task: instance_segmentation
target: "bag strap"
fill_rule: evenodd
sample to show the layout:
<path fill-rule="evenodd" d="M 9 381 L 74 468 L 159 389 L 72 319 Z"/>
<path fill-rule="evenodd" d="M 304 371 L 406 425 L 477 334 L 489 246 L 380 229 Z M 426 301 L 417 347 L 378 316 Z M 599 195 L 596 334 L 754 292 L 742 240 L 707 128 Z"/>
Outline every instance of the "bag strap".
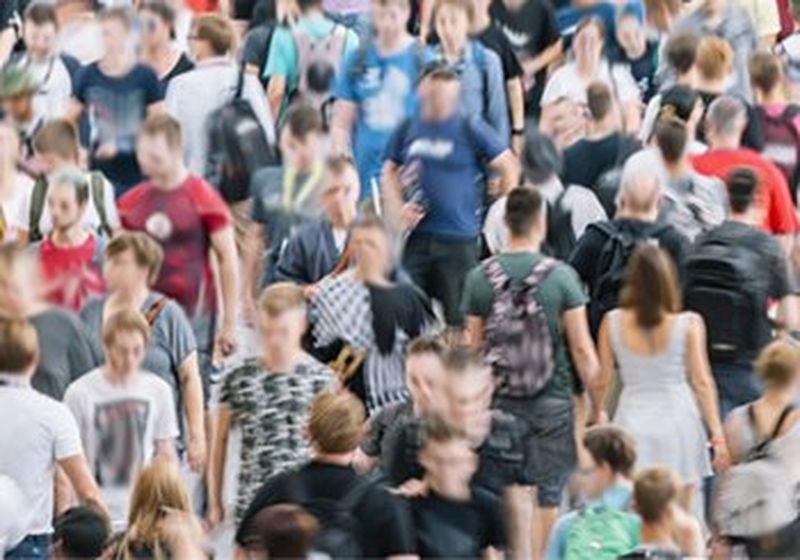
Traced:
<path fill-rule="evenodd" d="M 754 451 L 762 451 L 773 441 L 777 438 L 786 420 L 794 409 L 794 405 L 788 404 L 782 411 L 773 429 L 769 435 L 754 448 Z M 754 408 L 754 404 L 750 404 L 747 409 L 748 418 L 755 434 L 757 432 L 757 427 Z"/>
<path fill-rule="evenodd" d="M 105 235 L 110 238 L 113 234 L 109 224 L 105 203 L 105 177 L 99 172 L 91 172 L 90 177 L 90 185 L 91 195 L 100 223 L 98 228 L 98 232 Z"/>
<path fill-rule="evenodd" d="M 481 265 L 494 292 L 499 293 L 505 290 L 509 279 L 501 264 L 496 256 L 494 256 L 483 261 L 482 265 Z"/>
<path fill-rule="evenodd" d="M 548 257 L 544 257 L 535 265 L 525 280 L 524 284 L 530 288 L 538 288 L 551 272 L 555 269 L 558 264 L 558 260 Z"/>
<path fill-rule="evenodd" d="M 245 76 L 246 72 L 245 71 L 246 63 L 243 59 L 238 69 L 236 88 L 233 100 L 237 100 L 242 98 L 243 93 Z"/>
<path fill-rule="evenodd" d="M 164 297 L 161 297 L 151 304 L 150 306 L 144 314 L 144 316 L 149 326 L 153 326 L 168 302 L 168 298 Z"/>
<path fill-rule="evenodd" d="M 42 233 L 40 228 L 40 224 L 44 209 L 45 201 L 48 188 L 48 184 L 46 176 L 40 175 L 36 180 L 32 190 L 31 201 L 29 212 L 29 241 L 39 241 L 42 237 Z"/>

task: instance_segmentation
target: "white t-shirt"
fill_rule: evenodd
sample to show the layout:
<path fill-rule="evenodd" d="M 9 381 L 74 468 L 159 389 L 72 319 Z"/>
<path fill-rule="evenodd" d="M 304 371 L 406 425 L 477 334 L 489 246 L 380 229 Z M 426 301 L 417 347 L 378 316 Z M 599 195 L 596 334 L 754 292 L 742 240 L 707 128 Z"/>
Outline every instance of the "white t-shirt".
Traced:
<path fill-rule="evenodd" d="M 103 202 L 109 227 L 115 230 L 120 227 L 120 221 L 116 205 L 113 185 L 104 177 L 104 189 Z M 14 220 L 18 229 L 27 232 L 30 228 L 30 216 L 32 200 L 33 188 L 28 188 L 23 191 L 25 195 L 19 206 Z M 90 190 L 89 198 L 84 216 L 83 223 L 86 227 L 96 232 L 101 223 L 94 200 Z M 49 208 L 45 199 L 39 225 L 39 229 L 42 235 L 46 236 L 52 229 L 52 220 Z M 91 182 L 91 173 L 87 173 L 85 178 L 87 182 Z"/>
<path fill-rule="evenodd" d="M 0 243 L 12 242 L 18 240 L 18 233 L 22 223 L 20 219 L 24 210 L 25 201 L 30 199 L 33 187 L 33 181 L 26 175 L 22 173 L 16 173 L 14 188 L 4 199 L 0 200 L 0 207 L 5 223 L 4 231 L 0 235 Z"/>
<path fill-rule="evenodd" d="M 43 63 L 32 63 L 25 56 L 20 63 L 25 66 L 39 87 L 34 99 L 39 114 L 43 115 L 45 120 L 49 120 L 63 117 L 69 105 L 72 93 L 72 80 L 65 64 L 59 55 Z"/>
<path fill-rule="evenodd" d="M 600 81 L 606 83 L 611 90 L 613 98 L 618 98 L 621 105 L 640 100 L 640 92 L 627 66 L 615 65 L 609 73 L 609 65 L 605 63 L 602 64 L 595 80 L 586 81 L 577 73 L 577 67 L 574 62 L 570 62 L 555 71 L 547 82 L 541 101 L 541 106 L 545 106 L 555 102 L 562 98 L 567 98 L 584 107 L 587 102 L 587 90 L 593 81 Z M 610 79 L 613 74 L 613 83 Z"/>
<path fill-rule="evenodd" d="M 7 475 L 0 474 L 0 555 L 14 548 L 27 536 L 30 519 L 30 512 L 27 507 L 27 499 L 15 481 Z"/>
<path fill-rule="evenodd" d="M 0 473 L 13 479 L 26 497 L 26 507 L 30 512 L 30 522 L 26 529 L 26 534 L 44 534 L 52 532 L 54 470 L 55 462 L 82 454 L 81 442 L 76 422 L 65 405 L 31 388 L 29 384 L 19 384 L 20 379 L 5 375 L 2 379 L 10 384 L 0 386 L 0 462 Z"/>
<path fill-rule="evenodd" d="M 156 375 L 148 372 L 138 372 L 124 385 L 111 384 L 102 366 L 84 375 L 70 385 L 64 396 L 64 401 L 77 421 L 89 465 L 93 472 L 112 516 L 112 523 L 115 529 L 122 528 L 126 525 L 130 492 L 138 470 L 154 457 L 156 441 L 175 439 L 179 434 L 172 392 L 168 384 Z"/>

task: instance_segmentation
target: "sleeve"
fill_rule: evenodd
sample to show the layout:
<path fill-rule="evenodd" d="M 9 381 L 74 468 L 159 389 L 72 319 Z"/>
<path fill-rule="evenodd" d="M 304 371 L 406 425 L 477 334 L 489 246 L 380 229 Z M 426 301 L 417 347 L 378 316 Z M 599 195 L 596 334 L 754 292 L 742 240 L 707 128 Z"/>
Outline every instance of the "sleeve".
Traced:
<path fill-rule="evenodd" d="M 544 48 L 551 46 L 561 39 L 561 33 L 556 16 L 556 12 L 551 2 L 542 2 L 543 10 L 543 15 L 541 23 L 541 43 Z"/>
<path fill-rule="evenodd" d="M 781 248 L 774 239 L 770 239 L 764 251 L 764 255 L 770 274 L 770 281 L 768 293 L 771 298 L 779 300 L 793 292 L 793 289 L 786 258 Z"/>
<path fill-rule="evenodd" d="M 492 204 L 487 213 L 483 228 L 484 239 L 488 248 L 493 255 L 502 252 L 507 244 L 509 235 L 504 219 L 507 197 L 503 196 Z"/>
<path fill-rule="evenodd" d="M 263 77 L 279 76 L 291 81 L 296 71 L 297 61 L 297 51 L 294 39 L 289 29 L 284 26 L 280 26 L 275 30 L 267 57 L 267 61 Z"/>
<path fill-rule="evenodd" d="M 239 376 L 239 370 L 237 369 L 230 372 L 225 378 L 221 386 L 219 396 L 219 403 L 228 406 L 232 413 L 235 411 L 237 403 L 237 398 L 238 390 L 237 383 Z"/>
<path fill-rule="evenodd" d="M 61 403 L 55 403 L 58 407 L 58 420 L 50 424 L 54 431 L 54 456 L 57 461 L 82 454 L 83 452 L 77 421 L 69 409 Z"/>
<path fill-rule="evenodd" d="M 588 298 L 581 286 L 580 280 L 574 269 L 570 266 L 565 264 L 557 267 L 551 274 L 553 275 L 553 280 L 558 282 L 561 290 L 561 310 L 562 312 L 584 306 L 588 303 Z"/>
<path fill-rule="evenodd" d="M 661 108 L 661 94 L 657 94 L 651 99 L 646 108 L 639 134 L 639 139 L 641 142 L 647 144 L 653 132 L 656 121 Z"/>
<path fill-rule="evenodd" d="M 756 11 L 754 24 L 757 32 L 760 37 L 778 34 L 781 30 L 780 14 L 777 1 L 769 2 L 760 1 L 755 3 Z"/>
<path fill-rule="evenodd" d="M 565 74 L 564 70 L 568 67 L 564 66 L 555 71 L 551 77 L 547 80 L 539 106 L 544 107 L 556 102 L 565 95 L 566 89 L 563 83 Z"/>
<path fill-rule="evenodd" d="M 15 216 L 7 216 L 8 219 L 16 229 L 21 230 L 26 232 L 30 231 L 30 216 L 33 191 L 33 184 L 30 188 L 24 189 L 24 194 L 15 209 Z"/>
<path fill-rule="evenodd" d="M 87 302 L 81 310 L 80 315 L 86 334 L 93 360 L 93 367 L 99 366 L 103 363 L 104 359 L 102 348 L 99 342 L 101 335 L 99 331 L 102 318 L 103 300 L 98 298 L 93 298 Z"/>
<path fill-rule="evenodd" d="M 385 159 L 401 166 L 405 160 L 405 154 L 404 154 L 406 135 L 409 125 L 409 121 L 407 120 L 399 125 L 392 134 L 387 144 L 385 154 Z"/>
<path fill-rule="evenodd" d="M 569 264 L 578 275 L 581 280 L 589 287 L 589 291 L 592 291 L 596 269 L 596 262 L 599 255 L 601 245 L 603 242 L 600 236 L 601 234 L 593 228 L 588 228 L 578 241 L 573 251 L 568 260 Z"/>
<path fill-rule="evenodd" d="M 353 102 L 357 102 L 356 83 L 356 77 L 351 69 L 360 55 L 359 50 L 351 55 L 345 57 L 341 69 L 337 78 L 334 93 L 335 98 Z"/>
<path fill-rule="evenodd" d="M 142 82 L 143 88 L 145 92 L 145 97 L 147 105 L 151 105 L 160 102 L 164 100 L 164 89 L 155 72 L 148 67 L 143 67 Z"/>
<path fill-rule="evenodd" d="M 360 446 L 361 450 L 369 457 L 379 457 L 381 450 L 381 443 L 384 437 L 387 425 L 388 412 L 392 408 L 384 408 L 369 421 L 369 426 L 367 434 Z"/>
<path fill-rule="evenodd" d="M 265 95 L 264 90 L 256 77 L 249 74 L 245 76 L 244 87 L 244 96 L 249 103 L 254 113 L 266 136 L 267 140 L 270 145 L 275 145 L 276 141 L 274 122 L 270 113 L 269 105 Z"/>
<path fill-rule="evenodd" d="M 568 514 L 558 519 L 551 531 L 548 540 L 545 555 L 545 560 L 560 560 L 565 557 L 567 540 L 570 527 L 574 514 Z"/>
<path fill-rule="evenodd" d="M 182 92 L 184 82 L 180 75 L 169 82 L 165 94 L 165 103 L 167 112 L 180 122 L 181 120 L 181 109 L 186 99 L 186 95 Z"/>
<path fill-rule="evenodd" d="M 107 178 L 103 177 L 104 187 L 104 203 L 106 215 L 109 227 L 115 230 L 120 227 L 120 219 L 115 200 L 114 186 Z"/>
<path fill-rule="evenodd" d="M 797 230 L 797 219 L 794 212 L 794 208 L 786 179 L 780 171 L 773 166 L 770 166 L 770 177 L 768 217 L 770 232 L 776 235 L 794 234 Z"/>
<path fill-rule="evenodd" d="M 490 314 L 493 301 L 493 295 L 491 286 L 482 268 L 479 266 L 472 270 L 466 277 L 462 299 L 462 308 L 465 314 L 485 318 Z"/>
<path fill-rule="evenodd" d="M 287 281 L 299 284 L 307 284 L 311 282 L 306 271 L 305 263 L 306 263 L 304 247 L 300 236 L 296 234 L 290 237 L 280 254 L 276 267 L 276 279 L 280 281 Z"/>
<path fill-rule="evenodd" d="M 68 361 L 72 382 L 94 368 L 95 362 L 93 358 L 90 345 L 86 335 L 81 328 L 80 322 L 76 319 L 77 325 L 73 325 L 72 339 L 68 345 Z"/>
<path fill-rule="evenodd" d="M 343 59 L 352 55 L 358 49 L 360 42 L 358 34 L 353 30 L 348 28 L 344 46 Z"/>
<path fill-rule="evenodd" d="M 523 74 L 523 70 L 518 58 L 505 34 L 501 32 L 497 34 L 500 39 L 501 50 L 498 54 L 500 57 L 502 63 L 504 79 L 507 81 L 512 79 L 521 77 Z"/>
<path fill-rule="evenodd" d="M 244 45 L 242 51 L 242 60 L 247 64 L 257 66 L 259 70 L 263 69 L 263 60 L 267 53 L 262 51 L 271 31 L 268 26 L 263 28 L 257 28 L 247 34 L 244 41 Z"/>
<path fill-rule="evenodd" d="M 232 225 L 232 220 L 229 209 L 219 194 L 209 185 L 199 178 L 192 190 L 193 198 L 205 228 L 211 235 L 221 230 Z"/>
<path fill-rule="evenodd" d="M 380 510 L 380 528 L 383 557 L 413 555 L 416 550 L 416 537 L 409 505 L 407 501 L 389 494 L 386 490 L 380 489 L 381 493 L 385 496 L 386 502 L 385 506 L 376 511 L 376 515 Z"/>
<path fill-rule="evenodd" d="M 159 411 L 154 423 L 153 439 L 157 441 L 177 438 L 179 433 L 176 409 L 171 388 L 162 379 L 155 377 L 153 381 L 160 381 L 156 385 L 157 389 L 156 396 L 156 400 Z"/>
<path fill-rule="evenodd" d="M 615 82 L 620 102 L 627 103 L 635 102 L 641 100 L 641 93 L 628 67 L 619 65 L 613 65 L 611 72 L 612 78 Z"/>
<path fill-rule="evenodd" d="M 475 117 L 467 121 L 468 132 L 471 137 L 472 143 L 479 155 L 491 162 L 508 149 L 507 141 L 508 135 L 504 135 L 492 127 L 481 118 Z M 506 116 L 506 124 L 508 122 Z"/>
<path fill-rule="evenodd" d="M 77 71 L 73 83 L 73 88 L 72 95 L 76 100 L 85 105 L 87 101 L 86 94 L 91 81 L 91 76 L 93 69 L 93 65 L 89 65 L 83 67 Z"/>
<path fill-rule="evenodd" d="M 484 72 L 486 72 L 486 79 L 487 91 L 483 91 L 484 97 L 488 96 L 487 119 L 502 140 L 507 145 L 510 138 L 510 127 L 505 82 L 501 62 L 497 54 L 477 43 L 477 47 L 484 50 Z"/>
<path fill-rule="evenodd" d="M 173 301 L 169 301 L 163 313 L 166 320 L 169 342 L 169 350 L 172 362 L 175 366 L 179 365 L 193 352 L 197 350 L 197 345 L 194 333 L 190 323 L 183 310 L 178 304 Z"/>
<path fill-rule="evenodd" d="M 249 505 L 238 526 L 235 537 L 235 542 L 240 546 L 246 547 L 253 539 L 253 531 L 252 524 L 255 517 L 264 509 L 276 503 L 282 503 L 280 488 L 286 488 L 291 485 L 291 480 L 288 479 L 288 475 L 280 475 L 270 479 L 257 491 L 253 499 Z"/>

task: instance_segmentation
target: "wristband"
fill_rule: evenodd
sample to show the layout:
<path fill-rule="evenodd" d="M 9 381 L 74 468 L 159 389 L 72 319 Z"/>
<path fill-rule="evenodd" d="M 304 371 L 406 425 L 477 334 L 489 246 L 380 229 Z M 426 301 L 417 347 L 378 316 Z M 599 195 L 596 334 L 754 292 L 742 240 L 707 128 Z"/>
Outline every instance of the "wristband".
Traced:
<path fill-rule="evenodd" d="M 516 128 L 511 131 L 512 136 L 521 136 L 525 134 L 524 128 Z"/>

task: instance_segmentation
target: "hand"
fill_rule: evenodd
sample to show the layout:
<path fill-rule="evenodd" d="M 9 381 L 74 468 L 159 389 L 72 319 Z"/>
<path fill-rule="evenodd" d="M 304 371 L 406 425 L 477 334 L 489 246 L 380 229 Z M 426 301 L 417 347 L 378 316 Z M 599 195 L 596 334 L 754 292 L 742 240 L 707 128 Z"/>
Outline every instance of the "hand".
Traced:
<path fill-rule="evenodd" d="M 237 344 L 235 334 L 235 327 L 232 325 L 224 322 L 217 335 L 216 342 L 217 347 L 221 354 L 226 357 L 229 356 L 235 352 Z"/>
<path fill-rule="evenodd" d="M 712 465 L 715 471 L 719 472 L 725 470 L 730 466 L 731 462 L 729 451 L 724 438 L 715 438 L 713 441 L 712 446 L 714 453 L 714 457 Z"/>
<path fill-rule="evenodd" d="M 424 208 L 418 204 L 413 202 L 409 202 L 404 204 L 401 211 L 401 225 L 404 231 L 409 231 L 414 229 L 425 216 Z"/>
<path fill-rule="evenodd" d="M 423 496 L 427 495 L 429 489 L 426 482 L 418 479 L 410 479 L 397 488 L 391 491 L 392 493 L 409 498 Z"/>
<path fill-rule="evenodd" d="M 204 471 L 207 457 L 207 448 L 205 440 L 201 438 L 190 437 L 187 447 L 187 460 L 191 470 L 197 473 L 201 473 Z"/>
<path fill-rule="evenodd" d="M 512 151 L 515 155 L 519 157 L 521 155 L 524 148 L 524 136 L 519 134 L 514 134 L 511 138 L 511 147 Z"/>
<path fill-rule="evenodd" d="M 94 152 L 94 157 L 98 159 L 111 159 L 117 155 L 117 149 L 116 145 L 112 142 L 100 144 Z"/>
<path fill-rule="evenodd" d="M 209 503 L 208 508 L 206 515 L 206 522 L 210 529 L 214 529 L 220 525 L 223 521 L 225 517 L 225 513 L 223 507 L 219 504 L 213 503 Z"/>

